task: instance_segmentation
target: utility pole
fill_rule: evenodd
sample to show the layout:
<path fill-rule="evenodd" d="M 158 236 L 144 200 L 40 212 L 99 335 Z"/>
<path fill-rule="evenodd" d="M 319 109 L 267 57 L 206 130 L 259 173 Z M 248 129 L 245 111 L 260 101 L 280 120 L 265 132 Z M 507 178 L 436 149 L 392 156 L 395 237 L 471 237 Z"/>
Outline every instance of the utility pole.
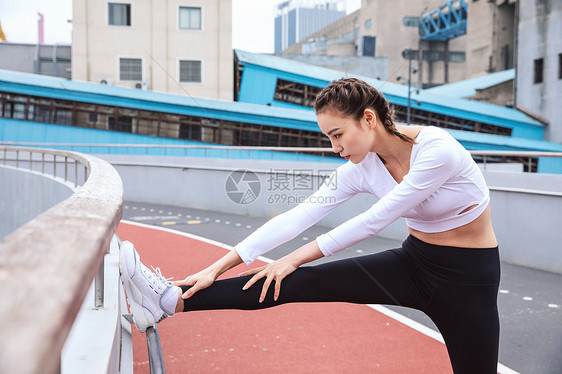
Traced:
<path fill-rule="evenodd" d="M 410 125 L 411 113 L 411 77 L 412 73 L 417 73 L 417 69 L 412 72 L 412 59 L 414 56 L 415 53 L 417 53 L 409 48 L 407 48 L 402 51 L 402 57 L 408 60 L 408 78 L 407 85 L 408 89 L 407 100 L 407 121 L 406 121 L 408 126 Z"/>

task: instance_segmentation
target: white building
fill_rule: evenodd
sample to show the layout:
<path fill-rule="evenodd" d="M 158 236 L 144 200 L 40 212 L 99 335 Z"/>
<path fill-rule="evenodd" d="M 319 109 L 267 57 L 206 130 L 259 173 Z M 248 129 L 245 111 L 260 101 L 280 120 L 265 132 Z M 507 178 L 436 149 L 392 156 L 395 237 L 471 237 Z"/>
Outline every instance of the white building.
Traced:
<path fill-rule="evenodd" d="M 233 74 L 232 27 L 231 2 L 216 0 L 171 0 L 165 1 L 149 0 L 97 1 L 73 0 L 72 69 L 72 79 L 95 82 L 210 98 L 233 100 Z"/>

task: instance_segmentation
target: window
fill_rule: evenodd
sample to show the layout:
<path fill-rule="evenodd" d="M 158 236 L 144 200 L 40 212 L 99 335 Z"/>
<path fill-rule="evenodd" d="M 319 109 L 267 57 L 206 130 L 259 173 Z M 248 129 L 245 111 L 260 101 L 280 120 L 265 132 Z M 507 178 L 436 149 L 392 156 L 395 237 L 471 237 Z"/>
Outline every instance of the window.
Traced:
<path fill-rule="evenodd" d="M 444 52 L 442 51 L 429 50 L 426 50 L 422 51 L 422 56 L 423 60 L 428 61 L 443 61 L 444 59 Z"/>
<path fill-rule="evenodd" d="M 120 81 L 142 81 L 142 59 L 132 58 L 120 58 Z"/>
<path fill-rule="evenodd" d="M 108 130 L 123 132 L 127 132 L 131 133 L 132 132 L 133 124 L 133 120 L 131 117 L 125 116 L 117 116 L 118 120 L 116 122 L 114 116 L 109 116 L 108 119 Z"/>
<path fill-rule="evenodd" d="M 98 115 L 99 114 L 90 112 L 89 114 L 88 112 L 88 122 L 94 124 L 96 124 L 98 121 Z"/>
<path fill-rule="evenodd" d="M 131 4 L 119 3 L 108 3 L 108 25 L 127 26 L 131 26 Z"/>
<path fill-rule="evenodd" d="M 202 70 L 201 61 L 191 60 L 180 60 L 180 82 L 195 82 L 199 83 L 202 81 L 202 77 L 201 70 Z"/>
<path fill-rule="evenodd" d="M 201 8 L 197 7 L 179 7 L 179 29 L 184 29 L 201 30 Z"/>
<path fill-rule="evenodd" d="M 534 59 L 534 82 L 535 84 L 544 82 L 543 81 L 543 59 L 542 58 L 538 59 Z"/>
<path fill-rule="evenodd" d="M 278 79 L 276 85 L 274 96 L 274 100 L 307 107 L 313 107 L 316 97 L 323 88 L 319 87 L 311 86 L 301 83 Z"/>
<path fill-rule="evenodd" d="M 452 62 L 464 62 L 466 59 L 465 52 L 449 52 L 449 61 Z"/>
<path fill-rule="evenodd" d="M 372 25 L 372 19 L 367 19 L 369 20 L 365 21 L 365 29 L 367 30 L 371 29 Z"/>
<path fill-rule="evenodd" d="M 402 20 L 403 25 L 407 27 L 419 27 L 420 25 L 420 21 L 419 17 L 403 17 Z"/>

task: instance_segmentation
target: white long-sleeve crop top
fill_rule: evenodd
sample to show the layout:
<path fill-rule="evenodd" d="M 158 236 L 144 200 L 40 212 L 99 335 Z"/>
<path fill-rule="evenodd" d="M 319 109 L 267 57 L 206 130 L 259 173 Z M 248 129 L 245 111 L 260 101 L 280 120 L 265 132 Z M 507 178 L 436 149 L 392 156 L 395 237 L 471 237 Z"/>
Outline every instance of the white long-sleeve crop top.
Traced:
<path fill-rule="evenodd" d="M 469 223 L 477 218 L 487 207 L 489 200 L 489 191 L 481 172 L 468 151 L 444 130 L 431 126 L 422 129 L 416 138 L 410 158 L 410 169 L 401 182 L 397 183 L 376 153 L 370 153 L 358 164 L 348 162 L 338 167 L 317 191 L 296 207 L 269 220 L 234 248 L 245 263 L 249 264 L 262 254 L 290 240 L 326 216 L 337 207 L 358 193 L 371 193 L 379 200 L 364 212 L 316 238 L 318 246 L 326 257 L 375 234 L 400 217 L 404 217 L 408 226 L 418 231 L 430 233 L 446 231 Z M 473 209 L 463 212 L 467 208 L 475 205 Z"/>

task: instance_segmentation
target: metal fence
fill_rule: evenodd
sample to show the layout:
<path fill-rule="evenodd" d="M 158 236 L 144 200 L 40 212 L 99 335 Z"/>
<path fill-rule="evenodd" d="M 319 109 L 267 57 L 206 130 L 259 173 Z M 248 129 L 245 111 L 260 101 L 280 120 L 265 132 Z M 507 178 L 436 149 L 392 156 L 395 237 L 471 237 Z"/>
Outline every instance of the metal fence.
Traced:
<path fill-rule="evenodd" d="M 216 157 L 218 156 L 228 158 L 241 152 L 246 154 L 248 158 L 252 158 L 253 152 L 266 151 L 271 152 L 272 160 L 275 153 L 294 154 L 293 160 L 298 161 L 300 155 L 320 155 L 319 161 L 325 161 L 327 157 L 332 162 L 336 156 L 331 148 L 309 147 L 236 146 L 212 145 L 166 145 L 144 144 L 110 144 L 88 143 L 22 143 L 0 142 L 0 144 L 30 147 L 53 147 L 89 153 L 147 155 Z M 562 158 L 562 152 L 509 151 L 479 150 L 470 150 L 471 154 L 476 161 L 483 164 L 485 169 L 488 164 L 501 163 L 517 163 L 523 165 L 523 170 L 529 172 L 536 172 L 539 158 L 543 157 Z"/>

